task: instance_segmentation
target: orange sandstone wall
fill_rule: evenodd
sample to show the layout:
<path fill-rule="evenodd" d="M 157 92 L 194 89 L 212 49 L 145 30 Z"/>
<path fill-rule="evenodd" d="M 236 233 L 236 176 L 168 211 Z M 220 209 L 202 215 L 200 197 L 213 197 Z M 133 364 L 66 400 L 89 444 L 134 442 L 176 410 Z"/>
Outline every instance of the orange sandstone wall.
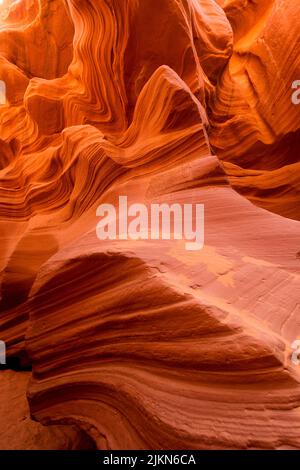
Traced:
<path fill-rule="evenodd" d="M 50 427 L 41 441 L 35 439 L 39 423 L 25 422 L 19 441 L 7 435 L 4 448 L 83 448 L 94 446 L 100 449 L 209 449 L 300 448 L 300 370 L 291 361 L 291 344 L 300 334 L 300 107 L 292 103 L 292 82 L 300 78 L 299 0 L 22 0 L 18 2 L 6 0 L 0 8 L 0 79 L 6 83 L 6 102 L 0 108 L 0 339 L 7 343 L 8 365 L 16 359 L 20 369 L 32 366 L 32 372 L 0 372 L 0 385 L 7 399 L 22 411 L 26 405 L 12 396 L 13 387 L 25 398 L 26 390 L 32 419 Z M 187 252 L 181 240 L 99 241 L 96 235 L 96 208 L 103 202 L 117 205 L 118 195 L 127 195 L 131 203 L 203 203 L 205 207 L 205 246 L 201 251 Z M 17 415 L 2 412 L 2 421 L 19 428 Z"/>

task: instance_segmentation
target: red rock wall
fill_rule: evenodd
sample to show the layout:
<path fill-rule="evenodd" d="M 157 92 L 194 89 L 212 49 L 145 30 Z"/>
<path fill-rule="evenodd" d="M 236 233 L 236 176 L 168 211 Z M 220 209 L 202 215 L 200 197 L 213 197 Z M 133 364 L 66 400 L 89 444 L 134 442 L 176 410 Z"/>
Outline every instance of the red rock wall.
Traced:
<path fill-rule="evenodd" d="M 299 150 L 300 108 L 291 103 L 292 82 L 300 78 L 299 29 L 295 20 L 300 13 L 298 0 L 90 0 L 24 0 L 18 3 L 5 0 L 0 14 L 0 77 L 7 85 L 7 103 L 0 107 L 0 220 L 1 340 L 6 341 L 9 358 L 19 358 L 20 364 L 33 366 L 28 395 L 31 417 L 44 425 L 68 423 L 83 431 L 99 449 L 206 449 L 300 448 L 300 371 L 291 361 L 291 342 L 300 335 L 300 242 L 300 154 Z M 205 207 L 205 245 L 202 251 L 186 252 L 183 241 L 99 241 L 96 236 L 96 209 L 101 202 L 117 204 L 118 195 L 127 195 L 130 202 L 153 203 L 203 203 Z M 73 429 L 64 431 L 68 436 L 67 444 L 58 444 L 56 437 L 46 443 L 54 448 L 85 446 Z M 32 448 L 30 425 L 26 436 L 10 447 Z M 0 382 L 7 380 L 1 371 Z"/>

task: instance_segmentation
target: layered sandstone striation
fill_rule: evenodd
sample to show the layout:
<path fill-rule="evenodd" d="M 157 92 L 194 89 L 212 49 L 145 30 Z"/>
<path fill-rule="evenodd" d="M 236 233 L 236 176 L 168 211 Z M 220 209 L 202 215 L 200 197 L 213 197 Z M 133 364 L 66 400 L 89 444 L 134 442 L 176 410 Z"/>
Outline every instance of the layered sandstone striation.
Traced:
<path fill-rule="evenodd" d="M 300 78 L 299 35 L 295 19 L 299 10 L 298 0 L 247 1 L 243 0 L 24 0 L 20 2 L 6 1 L 0 17 L 0 77 L 7 85 L 7 102 L 0 109 L 0 219 L 1 340 L 6 342 L 9 362 L 17 359 L 20 369 L 31 366 L 33 372 L 0 372 L 0 386 L 13 380 L 20 395 L 20 407 L 24 407 L 26 388 L 32 422 L 27 418 L 15 448 L 80 448 L 119 449 L 300 448 L 300 371 L 291 361 L 291 344 L 300 334 L 300 261 L 299 148 L 300 108 L 291 103 L 291 83 Z M 96 209 L 102 202 L 117 205 L 119 195 L 126 195 L 130 203 L 205 204 L 205 246 L 201 251 L 187 252 L 184 240 L 128 240 L 100 241 L 96 235 Z M 31 436 L 41 425 L 53 425 L 40 441 Z M 19 429 L 18 417 L 5 411 L 3 419 Z M 5 384 L 5 394 L 16 404 L 11 388 Z M 8 433 L 4 444 L 10 448 L 12 439 Z"/>
<path fill-rule="evenodd" d="M 30 412 L 26 396 L 27 389 L 31 374 L 28 372 L 19 372 L 7 370 L 1 371 L 0 378 L 1 395 L 0 412 L 0 419 L 3 426 L 1 433 L 0 450 L 74 450 L 83 449 L 87 450 L 93 448 L 93 443 L 84 433 L 74 426 L 63 425 L 53 426 L 44 426 L 31 420 Z"/>

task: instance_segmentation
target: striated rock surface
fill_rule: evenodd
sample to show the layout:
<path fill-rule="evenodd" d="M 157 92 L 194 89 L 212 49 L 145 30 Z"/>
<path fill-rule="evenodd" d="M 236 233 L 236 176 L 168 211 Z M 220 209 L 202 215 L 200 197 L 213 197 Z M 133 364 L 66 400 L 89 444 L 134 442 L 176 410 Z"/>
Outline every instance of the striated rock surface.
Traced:
<path fill-rule="evenodd" d="M 82 432 L 78 432 L 77 427 L 64 425 L 43 427 L 42 425 L 31 420 L 29 408 L 26 398 L 26 392 L 30 378 L 30 372 L 16 372 L 8 371 L 1 371 L 0 378 L 1 395 L 0 412 L 0 418 L 1 422 L 4 426 L 1 432 L 0 450 L 66 450 L 91 449 L 92 445 L 91 441 Z"/>
<path fill-rule="evenodd" d="M 211 103 L 211 122 L 210 142 L 219 158 L 225 162 L 224 166 L 233 187 L 256 204 L 266 209 L 296 220 L 300 219 L 299 175 L 300 167 L 300 114 L 299 107 L 292 104 L 292 84 L 300 76 L 299 39 L 299 29 L 297 23 L 292 19 L 300 15 L 300 5 L 298 1 L 266 0 L 257 1 L 227 0 L 222 5 L 233 30 L 233 53 L 214 92 Z"/>
<path fill-rule="evenodd" d="M 6 103 L 0 107 L 0 340 L 7 342 L 8 364 L 17 359 L 20 368 L 30 365 L 33 373 L 0 371 L 0 385 L 14 403 L 18 402 L 10 387 L 15 382 L 21 407 L 1 418 L 19 429 L 19 416 L 24 415 L 26 387 L 31 417 L 41 424 L 26 419 L 16 442 L 8 431 L 4 443 L 7 448 L 88 448 L 94 445 L 100 449 L 281 449 L 300 448 L 300 370 L 291 361 L 291 344 L 300 334 L 300 175 L 299 142 L 300 108 L 291 103 L 292 81 L 300 79 L 299 38 L 296 21 L 299 0 L 246 1 L 242 0 L 25 0 L 18 2 L 4 0 L 0 16 L 0 77 L 7 85 Z M 96 209 L 102 202 L 117 205 L 120 194 L 128 196 L 129 203 L 205 204 L 205 245 L 201 251 L 188 252 L 184 240 L 128 240 L 100 241 L 96 235 Z M 37 429 L 43 429 L 46 437 L 36 438 Z M 47 433 L 41 425 L 52 425 Z"/>

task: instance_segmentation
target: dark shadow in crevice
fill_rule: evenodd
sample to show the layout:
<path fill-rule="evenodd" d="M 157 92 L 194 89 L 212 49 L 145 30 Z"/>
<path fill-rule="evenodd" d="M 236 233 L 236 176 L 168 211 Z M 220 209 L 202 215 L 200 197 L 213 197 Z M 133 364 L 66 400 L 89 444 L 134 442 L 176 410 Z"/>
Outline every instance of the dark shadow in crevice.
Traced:
<path fill-rule="evenodd" d="M 0 371 L 3 370 L 11 370 L 15 372 L 33 371 L 32 370 L 32 366 L 29 361 L 26 352 L 24 351 L 18 356 L 10 357 L 6 358 L 6 364 L 0 364 Z"/>

